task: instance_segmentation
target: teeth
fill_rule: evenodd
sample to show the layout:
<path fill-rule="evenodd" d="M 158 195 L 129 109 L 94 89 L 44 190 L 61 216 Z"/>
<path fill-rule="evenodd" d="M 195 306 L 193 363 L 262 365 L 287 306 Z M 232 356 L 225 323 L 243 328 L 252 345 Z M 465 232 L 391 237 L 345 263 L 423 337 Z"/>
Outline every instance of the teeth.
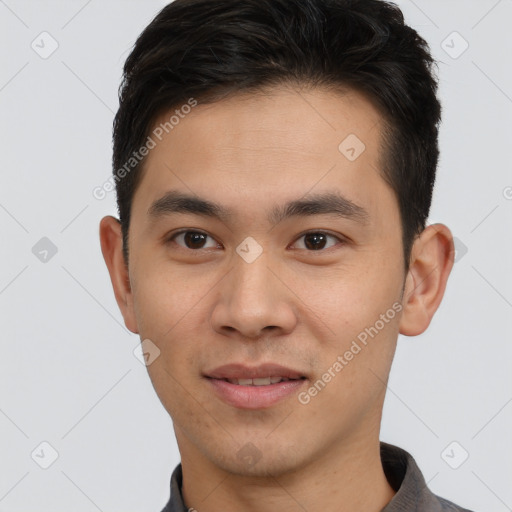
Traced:
<path fill-rule="evenodd" d="M 253 385 L 258 386 L 266 385 L 270 385 L 271 381 L 270 377 L 266 378 L 258 378 L 252 379 Z"/>
<path fill-rule="evenodd" d="M 232 384 L 247 386 L 263 386 L 278 383 L 284 381 L 295 380 L 284 377 L 268 377 L 266 378 L 242 379 L 226 379 Z"/>

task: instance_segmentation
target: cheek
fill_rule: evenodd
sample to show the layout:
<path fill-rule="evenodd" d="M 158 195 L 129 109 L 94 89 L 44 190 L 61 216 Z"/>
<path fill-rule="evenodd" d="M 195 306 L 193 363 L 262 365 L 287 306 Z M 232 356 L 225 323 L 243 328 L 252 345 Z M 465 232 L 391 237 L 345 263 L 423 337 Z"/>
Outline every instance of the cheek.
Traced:
<path fill-rule="evenodd" d="M 404 275 L 396 268 L 375 263 L 355 268 L 344 268 L 332 273 L 327 281 L 320 285 L 312 280 L 309 284 L 309 294 L 305 285 L 303 292 L 307 298 L 304 302 L 310 310 L 317 314 L 329 329 L 331 336 L 344 342 L 357 336 L 361 331 L 372 326 L 381 319 L 381 315 L 385 315 L 386 330 L 388 325 L 396 324 L 397 310 L 402 307 L 399 303 Z M 308 314 L 306 308 L 303 314 Z"/>
<path fill-rule="evenodd" d="M 391 365 L 398 335 L 401 308 L 400 297 L 403 274 L 397 267 L 382 261 L 380 265 L 374 264 L 359 268 L 357 272 L 346 271 L 332 277 L 332 285 L 328 293 L 315 295 L 316 309 L 324 322 L 330 328 L 323 345 L 320 363 L 316 370 L 319 377 L 325 376 L 324 380 L 329 380 L 330 376 L 324 374 L 330 370 L 335 376 L 328 385 L 329 389 L 321 398 L 327 407 L 330 400 L 342 407 L 348 403 L 367 403 L 380 396 L 385 385 L 378 379 L 385 379 Z"/>
<path fill-rule="evenodd" d="M 134 307 L 141 336 L 164 341 L 178 331 L 183 328 L 200 305 L 202 300 L 216 283 L 213 275 L 210 279 L 207 274 L 199 275 L 182 268 L 149 261 L 135 276 L 132 288 L 133 292 Z"/>
<path fill-rule="evenodd" d="M 196 386 L 194 372 L 202 355 L 208 352 L 208 340 L 211 339 L 208 314 L 205 309 L 206 297 L 218 279 L 191 275 L 176 268 L 170 269 L 155 265 L 150 272 L 149 268 L 135 280 L 133 288 L 134 306 L 141 339 L 150 339 L 160 350 L 158 358 L 147 368 L 154 386 L 162 400 L 170 400 L 168 405 L 173 407 L 174 401 L 185 402 L 179 396 L 183 394 L 183 387 Z"/>
<path fill-rule="evenodd" d="M 178 364 L 173 367 L 168 363 L 170 357 L 174 360 L 178 359 L 179 355 L 171 355 L 167 352 L 163 354 L 147 367 L 150 379 L 157 395 L 166 411 L 170 414 L 176 427 L 189 423 L 193 423 L 197 429 L 206 426 L 208 419 L 204 413 L 204 408 L 195 397 L 200 395 L 190 382 L 186 381 L 187 374 L 184 370 L 180 375 L 180 370 L 185 364 Z"/>
<path fill-rule="evenodd" d="M 351 302 L 339 301 L 339 308 L 345 309 L 335 327 L 334 342 L 323 344 L 321 360 L 316 368 L 315 380 L 307 391 L 308 395 L 312 397 L 312 412 L 319 415 L 325 415 L 326 410 L 330 411 L 324 427 L 328 430 L 332 429 L 333 435 L 339 427 L 339 419 L 343 417 L 347 427 L 358 425 L 364 416 L 373 411 L 379 410 L 379 404 L 384 399 L 385 385 L 394 355 L 398 333 L 398 323 L 399 313 L 386 301 L 382 301 L 382 308 L 370 300 L 370 304 L 363 302 Z"/>
<path fill-rule="evenodd" d="M 133 287 L 135 312 L 137 319 L 141 340 L 148 339 L 158 347 L 159 355 L 147 368 L 152 384 L 165 409 L 169 412 L 178 425 L 186 419 L 201 424 L 201 418 L 194 401 L 190 399 L 191 394 L 195 395 L 196 378 L 194 362 L 203 349 L 201 339 L 197 334 L 205 331 L 204 318 L 200 318 L 201 297 L 205 293 L 199 283 L 197 287 L 191 286 L 192 280 L 179 275 L 179 272 L 160 269 L 153 272 L 147 271 L 136 280 L 137 284 Z"/>

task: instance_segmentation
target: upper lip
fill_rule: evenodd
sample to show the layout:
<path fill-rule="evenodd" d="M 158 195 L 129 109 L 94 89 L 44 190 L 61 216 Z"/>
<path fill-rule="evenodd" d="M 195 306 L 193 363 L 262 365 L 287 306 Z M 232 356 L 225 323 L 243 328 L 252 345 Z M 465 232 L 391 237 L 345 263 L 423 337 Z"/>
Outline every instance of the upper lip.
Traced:
<path fill-rule="evenodd" d="M 270 363 L 267 363 L 252 367 L 241 364 L 229 364 L 218 367 L 211 371 L 205 373 L 206 377 L 217 379 L 250 379 L 272 377 L 282 377 L 290 379 L 298 379 L 306 376 L 304 374 L 296 370 L 279 365 Z"/>

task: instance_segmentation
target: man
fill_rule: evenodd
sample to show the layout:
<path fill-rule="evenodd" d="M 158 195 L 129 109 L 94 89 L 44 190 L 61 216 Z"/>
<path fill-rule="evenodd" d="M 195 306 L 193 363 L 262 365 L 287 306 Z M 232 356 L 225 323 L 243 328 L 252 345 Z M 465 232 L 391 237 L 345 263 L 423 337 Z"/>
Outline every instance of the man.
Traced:
<path fill-rule="evenodd" d="M 125 64 L 119 109 L 114 124 L 114 171 L 120 220 L 105 216 L 100 227 L 102 250 L 126 326 L 141 337 L 153 386 L 172 419 L 182 462 L 172 475 L 170 500 L 164 511 L 375 511 L 416 511 L 465 510 L 431 493 L 410 454 L 378 440 L 386 385 L 399 333 L 415 337 L 427 328 L 441 300 L 453 262 L 453 241 L 449 229 L 440 223 L 426 227 L 438 157 L 437 139 L 440 110 L 428 47 L 393 4 L 377 0 L 177 0 L 162 10 L 140 36 Z"/>

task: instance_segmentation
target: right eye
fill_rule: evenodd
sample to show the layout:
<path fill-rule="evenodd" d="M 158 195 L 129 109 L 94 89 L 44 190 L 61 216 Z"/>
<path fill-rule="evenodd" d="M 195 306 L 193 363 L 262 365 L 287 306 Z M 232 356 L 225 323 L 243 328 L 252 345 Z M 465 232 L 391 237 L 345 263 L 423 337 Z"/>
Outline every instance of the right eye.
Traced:
<path fill-rule="evenodd" d="M 172 235 L 168 240 L 170 242 L 172 241 L 176 243 L 180 246 L 186 249 L 196 250 L 212 248 L 219 247 L 219 244 L 209 235 L 205 233 L 200 231 L 190 230 L 182 230 Z M 209 237 L 212 241 L 213 245 L 208 246 L 206 241 Z"/>

